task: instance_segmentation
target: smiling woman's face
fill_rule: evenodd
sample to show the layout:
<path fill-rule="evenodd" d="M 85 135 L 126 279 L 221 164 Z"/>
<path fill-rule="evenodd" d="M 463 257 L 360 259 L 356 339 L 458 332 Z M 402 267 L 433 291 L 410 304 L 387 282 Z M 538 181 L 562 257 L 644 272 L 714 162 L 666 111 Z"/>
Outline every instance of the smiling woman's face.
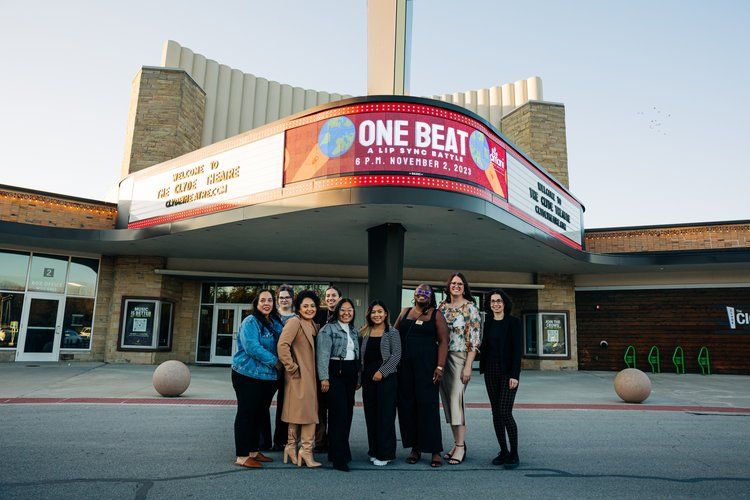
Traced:
<path fill-rule="evenodd" d="M 265 291 L 260 294 L 257 306 L 259 310 L 264 316 L 268 316 L 271 312 L 273 308 L 273 297 L 270 291 Z"/>
<path fill-rule="evenodd" d="M 306 298 L 301 301 L 299 315 L 304 319 L 310 320 L 314 318 L 317 311 L 314 301 L 310 298 Z"/>
<path fill-rule="evenodd" d="M 354 310 L 351 304 L 348 301 L 343 303 L 343 304 L 339 310 L 339 314 L 338 319 L 341 323 L 350 323 L 353 318 Z"/>
<path fill-rule="evenodd" d="M 423 284 L 418 286 L 414 293 L 414 297 L 415 303 L 421 306 L 426 306 L 430 304 L 431 297 L 432 291 L 429 286 Z"/>
<path fill-rule="evenodd" d="M 376 305 L 372 307 L 370 314 L 370 320 L 374 326 L 378 326 L 383 324 L 386 318 L 386 314 L 384 309 L 381 305 Z"/>

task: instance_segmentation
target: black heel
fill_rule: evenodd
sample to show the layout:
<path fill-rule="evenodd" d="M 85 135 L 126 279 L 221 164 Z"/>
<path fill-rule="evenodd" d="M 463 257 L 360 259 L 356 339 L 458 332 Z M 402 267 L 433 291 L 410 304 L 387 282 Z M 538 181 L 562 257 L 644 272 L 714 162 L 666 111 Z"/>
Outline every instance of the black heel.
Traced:
<path fill-rule="evenodd" d="M 457 459 L 452 456 L 448 459 L 448 464 L 451 465 L 458 465 L 462 463 L 467 457 L 467 450 L 466 443 L 462 444 L 463 445 L 456 444 L 454 445 L 458 448 L 459 447 L 464 448 L 464 454 L 461 460 Z"/>

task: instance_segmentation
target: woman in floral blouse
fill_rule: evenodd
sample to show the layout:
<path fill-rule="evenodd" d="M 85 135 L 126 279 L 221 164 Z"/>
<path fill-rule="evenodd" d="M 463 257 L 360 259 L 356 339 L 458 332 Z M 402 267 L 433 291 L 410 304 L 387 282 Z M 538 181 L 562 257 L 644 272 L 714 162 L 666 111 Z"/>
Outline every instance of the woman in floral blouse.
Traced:
<path fill-rule="evenodd" d="M 440 388 L 441 396 L 447 422 L 451 425 L 454 438 L 454 446 L 445 456 L 451 466 L 459 464 L 466 458 L 464 400 L 465 388 L 471 378 L 473 362 L 477 354 L 481 339 L 481 320 L 479 311 L 474 302 L 469 285 L 462 273 L 453 273 L 447 284 L 449 295 L 439 308 L 443 314 L 448 325 L 449 335 L 449 350 L 443 379 Z"/>

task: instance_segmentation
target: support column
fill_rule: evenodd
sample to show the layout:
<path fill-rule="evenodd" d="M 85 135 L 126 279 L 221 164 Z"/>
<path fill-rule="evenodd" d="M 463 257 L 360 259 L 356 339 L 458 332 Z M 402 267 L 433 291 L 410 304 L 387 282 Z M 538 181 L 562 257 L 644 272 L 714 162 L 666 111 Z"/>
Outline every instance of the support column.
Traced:
<path fill-rule="evenodd" d="M 401 307 L 401 296 L 403 276 L 404 252 L 404 237 L 406 230 L 400 223 L 388 223 L 374 227 L 368 229 L 368 301 L 378 299 L 383 300 L 389 309 L 391 322 L 395 321 Z"/>

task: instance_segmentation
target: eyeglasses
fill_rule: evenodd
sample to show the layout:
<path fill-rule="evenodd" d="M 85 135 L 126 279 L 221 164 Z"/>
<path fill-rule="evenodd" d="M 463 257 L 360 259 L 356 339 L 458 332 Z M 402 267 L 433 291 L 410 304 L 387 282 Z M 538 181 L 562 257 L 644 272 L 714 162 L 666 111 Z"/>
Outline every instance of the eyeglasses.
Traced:
<path fill-rule="evenodd" d="M 343 313 L 353 313 L 353 309 L 342 309 L 344 308 L 340 309 L 340 312 Z"/>
<path fill-rule="evenodd" d="M 423 290 L 416 290 L 414 293 L 415 296 L 420 296 L 429 297 L 431 294 L 432 293 L 428 290 Z"/>
<path fill-rule="evenodd" d="M 281 300 L 291 300 L 291 296 L 279 296 L 278 299 Z"/>
<path fill-rule="evenodd" d="M 498 300 L 490 300 L 491 305 L 492 304 L 497 304 L 505 302 L 501 299 L 496 299 Z"/>

